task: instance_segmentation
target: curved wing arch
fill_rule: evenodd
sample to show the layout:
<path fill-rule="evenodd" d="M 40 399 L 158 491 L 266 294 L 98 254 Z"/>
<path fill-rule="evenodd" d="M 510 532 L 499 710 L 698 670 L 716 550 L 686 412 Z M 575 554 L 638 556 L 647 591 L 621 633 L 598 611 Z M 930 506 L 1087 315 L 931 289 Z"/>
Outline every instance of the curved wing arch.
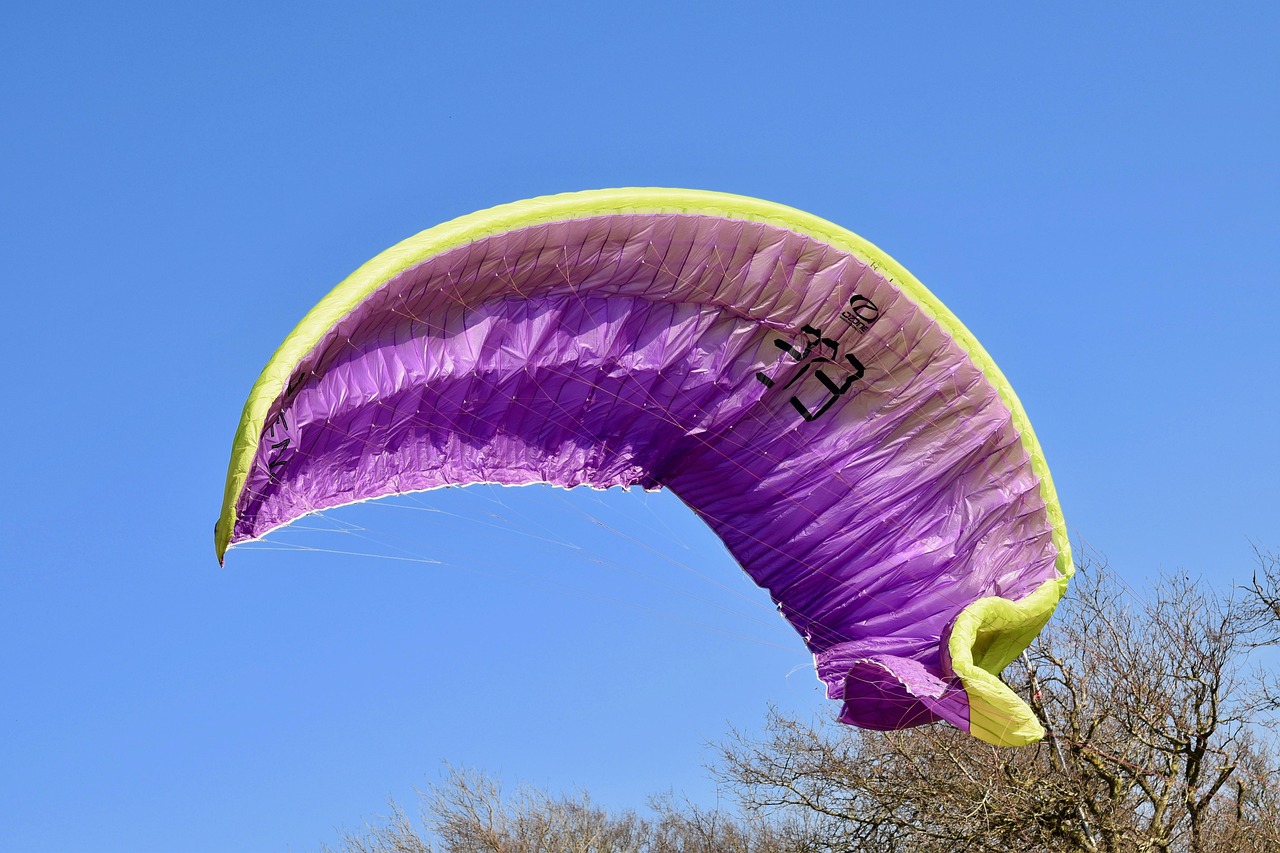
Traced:
<path fill-rule="evenodd" d="M 1021 745 L 1043 734 L 1030 709 L 996 677 L 1048 620 L 1073 570 L 1064 524 L 1042 450 L 1011 387 L 978 342 L 929 291 L 886 254 L 842 227 L 790 208 L 746 197 L 692 190 L 622 189 L 549 196 L 477 212 L 421 233 L 371 259 L 324 298 L 283 342 L 251 390 L 235 440 L 215 539 L 218 554 L 312 512 L 387 495 L 476 482 L 669 488 L 709 525 L 802 636 L 845 723 L 893 729 L 944 719 L 993 744 Z"/>

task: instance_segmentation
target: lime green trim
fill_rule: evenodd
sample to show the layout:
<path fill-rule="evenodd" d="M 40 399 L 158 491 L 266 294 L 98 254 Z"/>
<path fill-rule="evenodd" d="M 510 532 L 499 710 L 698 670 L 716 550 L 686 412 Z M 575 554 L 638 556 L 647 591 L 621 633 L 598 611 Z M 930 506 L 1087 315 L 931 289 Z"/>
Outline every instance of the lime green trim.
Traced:
<path fill-rule="evenodd" d="M 1000 746 L 1021 746 L 1041 739 L 1044 733 L 1041 725 L 1025 702 L 996 676 L 1026 647 L 1045 625 L 1066 589 L 1068 577 L 1061 575 L 1044 582 L 1034 593 L 1019 601 L 996 597 L 979 599 L 964 609 L 953 622 L 948 645 L 952 670 L 964 683 L 970 706 L 970 733 L 982 740 Z"/>
<path fill-rule="evenodd" d="M 956 341 L 994 386 L 1009 411 L 1038 479 L 1057 553 L 1058 575 L 1020 603 L 992 597 L 974 602 L 957 617 L 948 643 L 954 671 L 961 679 L 970 698 L 973 734 L 996 743 L 1021 743 L 1036 739 L 1038 727 L 1029 708 L 995 676 L 1029 641 L 1049 617 L 1074 570 L 1065 525 L 1047 463 L 1027 417 L 1010 384 L 974 335 L 922 284 L 880 248 L 834 223 L 780 204 L 719 192 L 655 188 L 626 188 L 563 194 L 521 201 L 466 215 L 412 236 L 368 261 L 324 297 L 285 339 L 255 383 L 246 402 L 233 445 L 220 517 L 215 528 L 215 546 L 220 562 L 228 548 L 235 521 L 235 507 L 253 459 L 265 417 L 299 361 L 316 346 L 328 330 L 387 280 L 431 257 L 497 233 L 559 221 L 615 214 L 662 214 L 685 213 L 733 218 L 779 227 L 822 241 L 875 265 Z"/>

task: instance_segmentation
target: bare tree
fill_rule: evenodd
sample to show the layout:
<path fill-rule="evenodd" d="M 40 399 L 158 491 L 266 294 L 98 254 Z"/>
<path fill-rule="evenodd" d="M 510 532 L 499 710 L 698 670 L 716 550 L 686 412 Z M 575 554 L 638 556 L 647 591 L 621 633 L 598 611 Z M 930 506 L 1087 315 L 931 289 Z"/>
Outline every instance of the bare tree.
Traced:
<path fill-rule="evenodd" d="M 1280 851 L 1280 754 L 1265 728 L 1274 707 L 1251 674 L 1250 659 L 1259 645 L 1272 641 L 1250 600 L 1216 593 L 1183 575 L 1161 578 L 1143 602 L 1131 601 L 1103 566 L 1083 568 L 1050 627 L 1004 675 L 1036 711 L 1048 735 L 1039 745 L 1017 749 L 991 747 L 943 726 L 881 734 L 800 722 L 772 713 L 763 738 L 733 737 L 721 747 L 720 770 L 727 784 L 758 814 L 806 816 L 811 849 L 833 851 L 1049 851 L 1206 853 Z"/>
<path fill-rule="evenodd" d="M 667 796 L 650 801 L 652 816 L 643 817 L 631 810 L 611 812 L 593 803 L 587 793 L 558 797 L 527 786 L 508 796 L 496 780 L 485 774 L 449 767 L 444 780 L 419 793 L 421 810 L 418 825 L 398 806 L 392 804 L 392 813 L 377 823 L 343 836 L 340 853 L 805 853 L 805 848 L 795 845 L 788 834 L 758 818 L 749 818 L 721 809 L 707 809 Z"/>
<path fill-rule="evenodd" d="M 1280 554 L 1255 549 L 1256 565 L 1250 584 L 1246 587 L 1253 617 L 1258 621 L 1259 645 L 1280 646 Z"/>
<path fill-rule="evenodd" d="M 1280 555 L 1255 549 L 1257 567 L 1253 574 L 1250 590 L 1253 594 L 1259 607 L 1259 614 L 1265 621 L 1269 621 L 1273 636 L 1280 631 Z"/>
<path fill-rule="evenodd" d="M 1258 635 L 1257 646 L 1280 649 L 1280 554 L 1255 548 L 1256 567 L 1250 583 L 1246 588 L 1251 614 L 1257 622 Z M 1257 676 L 1264 696 L 1273 710 L 1280 711 L 1280 666 L 1276 666 L 1276 656 L 1279 652 L 1273 652 L 1270 667 L 1263 663 Z"/>
<path fill-rule="evenodd" d="M 1280 749 L 1270 728 L 1280 710 L 1280 691 L 1254 658 L 1280 643 L 1280 561 L 1262 552 L 1251 585 L 1224 595 L 1184 575 L 1163 576 L 1140 600 L 1126 592 L 1102 564 L 1084 565 L 1052 624 L 1004 674 L 1041 720 L 1047 737 L 1036 745 L 1015 749 L 992 747 L 944 725 L 890 733 L 867 732 L 826 722 L 804 723 L 772 712 L 761 738 L 735 733 L 721 748 L 716 772 L 746 809 L 705 808 L 667 796 L 652 800 L 646 813 L 606 810 L 584 793 L 559 797 L 529 787 L 507 794 L 493 777 L 450 767 L 442 781 L 422 792 L 417 822 L 393 804 L 391 816 L 343 839 L 342 853 L 889 853 L 1131 853 L 1275 853 L 1280 850 Z"/>

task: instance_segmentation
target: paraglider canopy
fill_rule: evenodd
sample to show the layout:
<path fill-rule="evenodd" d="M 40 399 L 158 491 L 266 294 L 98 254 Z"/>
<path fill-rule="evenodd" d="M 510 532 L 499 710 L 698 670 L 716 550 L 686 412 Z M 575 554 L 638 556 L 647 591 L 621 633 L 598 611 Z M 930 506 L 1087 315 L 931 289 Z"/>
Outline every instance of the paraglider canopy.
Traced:
<path fill-rule="evenodd" d="M 996 677 L 1048 620 L 1072 570 L 1065 528 L 1042 452 L 1013 390 L 978 342 L 929 291 L 882 251 L 841 227 L 782 205 L 731 195 L 690 190 L 620 189 L 537 198 L 472 214 L 420 233 L 370 260 L 326 296 L 286 338 L 253 387 L 237 430 L 216 537 L 217 555 L 310 513 L 386 495 L 478 482 L 669 488 L 713 529 L 745 571 L 768 592 L 815 656 L 817 671 L 849 724 L 894 729 L 944 719 L 994 744 L 1022 744 L 1042 735 L 1031 710 Z"/>

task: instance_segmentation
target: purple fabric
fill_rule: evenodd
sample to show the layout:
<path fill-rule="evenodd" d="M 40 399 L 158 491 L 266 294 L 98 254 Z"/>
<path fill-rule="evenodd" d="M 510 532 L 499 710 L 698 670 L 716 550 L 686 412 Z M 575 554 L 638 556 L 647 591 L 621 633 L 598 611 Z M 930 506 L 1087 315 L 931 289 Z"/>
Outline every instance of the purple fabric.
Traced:
<path fill-rule="evenodd" d="M 310 511 L 395 493 L 477 482 L 670 488 L 712 527 L 747 573 L 769 593 L 812 650 L 830 696 L 845 701 L 843 720 L 877 728 L 896 728 L 944 718 L 967 729 L 967 700 L 942 655 L 941 638 L 960 609 L 988 594 L 1019 599 L 1056 574 L 1054 549 L 1036 477 L 1005 407 L 983 373 L 916 304 L 876 270 L 822 242 L 770 226 L 696 215 L 612 215 L 539 226 L 492 236 L 430 259 L 389 281 L 336 326 L 300 363 L 268 417 L 253 469 L 238 504 L 232 543 L 255 538 Z"/>

